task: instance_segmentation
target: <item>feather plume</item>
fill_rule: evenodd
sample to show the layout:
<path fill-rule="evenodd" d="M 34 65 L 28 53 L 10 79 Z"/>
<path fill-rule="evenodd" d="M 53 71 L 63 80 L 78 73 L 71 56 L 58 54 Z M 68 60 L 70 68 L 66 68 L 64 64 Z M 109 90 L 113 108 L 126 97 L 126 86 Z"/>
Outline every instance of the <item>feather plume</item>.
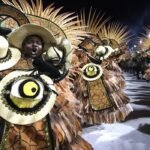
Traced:
<path fill-rule="evenodd" d="M 18 9 L 26 15 L 28 16 L 32 15 L 33 16 L 37 16 L 48 20 L 55 24 L 62 30 L 64 34 L 68 39 L 74 47 L 78 47 L 77 46 L 81 41 L 84 38 L 82 37 L 87 35 L 87 33 L 82 29 L 86 27 L 81 26 L 77 26 L 77 24 L 81 21 L 76 19 L 79 17 L 73 13 L 68 13 L 70 12 L 65 13 L 61 13 L 62 7 L 56 9 L 53 5 L 55 4 L 52 4 L 48 5 L 44 10 L 42 0 L 36 0 L 36 2 L 35 2 L 32 0 L 31 0 L 31 4 L 26 0 L 19 0 L 21 1 L 13 0 L 2 0 L 3 2 L 4 3 L 12 6 Z"/>
<path fill-rule="evenodd" d="M 123 77 L 121 75 L 117 75 L 116 73 L 112 71 L 104 70 L 103 77 L 103 81 L 106 89 L 108 93 L 111 93 L 117 91 L 121 89 L 124 89 L 125 85 L 125 81 Z"/>
<path fill-rule="evenodd" d="M 101 12 L 97 12 L 97 10 L 93 10 L 92 7 L 91 7 L 89 11 L 88 12 L 87 14 L 86 11 L 87 10 L 81 10 L 79 17 L 81 19 L 78 19 L 82 21 L 80 23 L 79 21 L 79 26 L 83 26 L 87 27 L 84 29 L 89 33 L 94 34 L 96 35 L 103 26 L 109 21 L 111 17 L 109 17 L 105 18 L 105 14 Z M 85 15 L 88 14 L 88 16 Z"/>
<path fill-rule="evenodd" d="M 120 24 L 117 22 L 113 22 L 109 24 L 104 26 L 103 27 L 99 32 L 98 35 L 100 39 L 106 39 L 104 38 L 113 39 L 120 45 L 123 43 L 125 43 L 129 42 L 130 38 L 131 38 L 130 33 L 126 26 L 124 26 Z"/>

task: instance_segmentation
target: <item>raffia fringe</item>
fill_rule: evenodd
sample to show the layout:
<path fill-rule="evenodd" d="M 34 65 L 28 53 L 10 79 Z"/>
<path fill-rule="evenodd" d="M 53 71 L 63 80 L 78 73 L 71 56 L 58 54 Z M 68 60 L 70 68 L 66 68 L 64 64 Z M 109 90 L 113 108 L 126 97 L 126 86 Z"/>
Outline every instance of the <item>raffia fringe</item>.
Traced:
<path fill-rule="evenodd" d="M 131 104 L 128 104 L 123 107 L 121 107 L 117 110 L 114 109 L 113 111 L 107 110 L 88 113 L 85 113 L 82 118 L 81 121 L 83 126 L 92 125 L 94 125 L 104 123 L 112 123 L 119 122 L 125 120 L 125 119 L 129 114 L 132 110 L 133 111 L 130 105 Z"/>
<path fill-rule="evenodd" d="M 117 64 L 113 61 L 111 62 L 110 62 L 108 66 L 105 68 L 107 69 L 115 72 L 122 73 L 122 71 L 120 67 L 117 65 L 119 64 Z"/>
<path fill-rule="evenodd" d="M 72 142 L 70 146 L 71 148 L 68 150 L 93 150 L 92 146 L 88 143 L 82 138 L 79 136 L 77 137 L 76 138 L 73 142 Z"/>
<path fill-rule="evenodd" d="M 121 90 L 119 91 L 118 91 L 114 93 L 110 94 L 110 99 L 111 97 L 112 103 L 113 103 L 115 108 L 119 108 L 123 106 L 128 103 L 129 103 L 130 100 L 128 96 Z"/>
<path fill-rule="evenodd" d="M 72 113 L 72 111 L 68 109 L 68 111 L 66 112 L 52 113 L 50 117 L 51 118 L 51 122 L 50 122 L 54 135 L 54 136 L 56 139 L 56 149 L 59 150 L 61 146 L 66 145 L 67 142 L 68 144 L 72 143 L 81 132 L 82 131 L 80 123 L 76 116 Z"/>
<path fill-rule="evenodd" d="M 117 74 L 113 73 L 115 72 L 105 70 L 104 73 L 103 78 L 103 82 L 105 86 L 107 91 L 110 93 L 117 91 L 121 89 L 124 89 L 125 85 L 125 81 L 124 77 L 120 74 L 121 75 Z"/>

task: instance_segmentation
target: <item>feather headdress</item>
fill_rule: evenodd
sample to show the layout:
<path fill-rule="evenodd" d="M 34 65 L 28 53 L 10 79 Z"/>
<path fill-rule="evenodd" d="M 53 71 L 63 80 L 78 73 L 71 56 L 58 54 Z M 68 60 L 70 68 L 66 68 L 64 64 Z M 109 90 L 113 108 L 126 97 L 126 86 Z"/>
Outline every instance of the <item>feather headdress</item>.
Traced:
<path fill-rule="evenodd" d="M 142 33 L 142 37 L 139 38 L 140 47 L 142 51 L 144 51 L 150 48 L 150 34 L 149 36 L 150 32 L 150 26 L 146 26 L 148 27 L 144 27 L 145 33 Z"/>
<path fill-rule="evenodd" d="M 92 7 L 91 7 L 88 13 L 86 13 L 86 10 L 85 9 L 81 10 L 79 16 L 79 20 L 82 20 L 79 23 L 80 26 L 84 26 L 86 27 L 85 30 L 90 33 L 93 34 L 95 34 L 96 35 L 99 31 L 110 19 L 110 17 L 105 18 L 105 13 L 100 12 L 102 11 L 98 12 L 96 11 L 98 10 L 93 10 Z M 89 14 L 87 15 L 85 14 Z"/>
<path fill-rule="evenodd" d="M 126 26 L 124 26 L 116 22 L 113 22 L 109 24 L 104 26 L 100 31 L 98 34 L 99 38 L 103 40 L 104 39 L 112 39 L 116 41 L 116 44 L 117 42 L 119 46 L 125 43 L 128 43 L 130 39 L 131 38 L 130 33 Z"/>
<path fill-rule="evenodd" d="M 77 24 L 81 21 L 77 20 L 77 18 L 78 16 L 73 13 L 65 12 L 67 13 L 60 13 L 62 9 L 62 7 L 56 9 L 53 3 L 49 5 L 45 8 L 43 6 L 42 0 L 36 0 L 36 3 L 32 0 L 30 4 L 27 0 L 16 1 L 18 0 L 11 0 L 13 1 L 7 0 L 1 0 L 6 4 L 12 6 L 18 9 L 25 14 L 28 18 L 30 22 L 35 23 L 42 26 L 46 27 L 52 31 L 56 37 L 61 35 L 62 36 L 66 37 L 71 43 L 74 46 L 78 45 L 82 39 L 83 38 L 81 37 L 86 35 L 86 32 L 82 29 L 85 27 L 81 26 L 77 26 Z"/>

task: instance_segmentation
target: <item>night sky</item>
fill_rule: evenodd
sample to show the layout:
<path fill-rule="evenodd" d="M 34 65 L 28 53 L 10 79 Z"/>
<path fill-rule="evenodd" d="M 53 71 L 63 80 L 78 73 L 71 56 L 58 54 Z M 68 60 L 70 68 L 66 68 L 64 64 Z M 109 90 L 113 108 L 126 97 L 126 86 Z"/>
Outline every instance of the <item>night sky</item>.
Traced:
<path fill-rule="evenodd" d="M 89 10 L 91 6 L 99 11 L 101 11 L 105 13 L 107 18 L 108 17 L 110 16 L 112 17 L 112 21 L 117 21 L 124 25 L 126 25 L 131 32 L 133 36 L 133 40 L 131 40 L 129 44 L 131 48 L 134 44 L 138 43 L 137 42 L 137 37 L 141 36 L 141 33 L 143 33 L 144 26 L 150 26 L 150 0 L 54 0 L 47 0 L 47 2 L 45 2 L 45 6 L 54 2 L 55 6 L 58 7 L 62 6 L 65 8 L 62 10 L 66 11 L 77 12 L 77 13 L 84 8 L 84 9 Z"/>
<path fill-rule="evenodd" d="M 106 17 L 112 16 L 114 21 L 115 20 L 127 25 L 136 33 L 140 32 L 139 31 L 143 26 L 144 25 L 150 25 L 150 0 L 42 0 L 44 4 L 44 6 L 46 6 L 52 3 L 54 3 L 54 6 L 56 6 L 56 8 L 63 6 L 64 7 L 63 10 L 65 11 L 78 12 L 84 8 L 86 8 L 86 10 L 89 10 L 91 6 L 99 11 L 105 12 L 106 13 Z M 35 1 L 37 0 L 32 0 Z M 29 1 L 31 0 L 27 0 Z"/>
<path fill-rule="evenodd" d="M 50 4 L 53 3 L 56 8 L 63 6 L 65 8 L 61 9 L 65 12 L 77 12 L 77 13 L 84 8 L 85 9 L 88 11 L 89 10 L 91 6 L 99 11 L 105 12 L 106 16 L 107 17 L 111 16 L 112 18 L 112 20 L 118 21 L 125 25 L 127 25 L 132 32 L 133 34 L 138 35 L 146 24 L 147 27 L 149 25 L 150 27 L 150 0 L 43 0 L 44 5 L 45 7 Z"/>
<path fill-rule="evenodd" d="M 145 25 L 150 25 L 150 0 L 54 0 L 47 0 L 47 2 L 45 2 L 45 5 L 49 4 L 53 2 L 54 2 L 56 7 L 58 7 L 63 6 L 65 11 L 69 11 L 80 12 L 78 11 L 84 8 L 88 9 L 92 6 L 93 8 L 106 13 L 106 17 L 108 16 L 112 16 L 114 21 L 115 20 L 118 21 L 126 25 L 128 25 L 131 30 L 136 34 L 138 34 L 141 30 L 144 24 Z"/>

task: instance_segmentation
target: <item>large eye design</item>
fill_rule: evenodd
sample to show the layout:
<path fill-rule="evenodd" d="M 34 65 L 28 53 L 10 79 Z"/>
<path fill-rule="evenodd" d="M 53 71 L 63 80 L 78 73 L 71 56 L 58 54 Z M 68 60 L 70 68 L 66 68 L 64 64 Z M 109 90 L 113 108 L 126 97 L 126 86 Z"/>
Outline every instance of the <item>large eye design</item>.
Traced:
<path fill-rule="evenodd" d="M 102 68 L 100 66 L 93 63 L 88 63 L 90 64 L 86 64 L 82 69 L 82 73 L 83 71 L 82 76 L 85 80 L 90 81 L 96 80 L 101 77 L 102 73 Z"/>
<path fill-rule="evenodd" d="M 99 46 L 95 51 L 94 57 L 99 60 L 103 60 L 108 58 L 111 54 L 111 53 L 115 51 L 109 46 Z"/>
<path fill-rule="evenodd" d="M 22 79 L 17 81 L 12 84 L 10 95 L 10 99 L 12 100 L 13 104 L 19 108 L 33 108 L 35 106 L 42 100 L 44 92 L 44 87 L 42 83 L 42 82 L 39 81 L 32 78 L 24 78 L 26 79 Z"/>
<path fill-rule="evenodd" d="M 30 124 L 42 119 L 43 118 L 50 112 L 53 107 L 55 103 L 57 93 L 53 82 L 51 78 L 43 74 L 41 75 L 37 74 L 33 74 L 33 71 L 12 71 L 4 77 L 3 78 L 0 82 L 0 105 L 1 107 L 0 112 L 0 116 L 9 122 L 15 124 L 23 125 Z"/>
<path fill-rule="evenodd" d="M 40 87 L 38 82 L 30 79 L 23 81 L 19 86 L 19 93 L 22 97 L 31 98 L 35 98 L 38 94 L 40 91 Z"/>

